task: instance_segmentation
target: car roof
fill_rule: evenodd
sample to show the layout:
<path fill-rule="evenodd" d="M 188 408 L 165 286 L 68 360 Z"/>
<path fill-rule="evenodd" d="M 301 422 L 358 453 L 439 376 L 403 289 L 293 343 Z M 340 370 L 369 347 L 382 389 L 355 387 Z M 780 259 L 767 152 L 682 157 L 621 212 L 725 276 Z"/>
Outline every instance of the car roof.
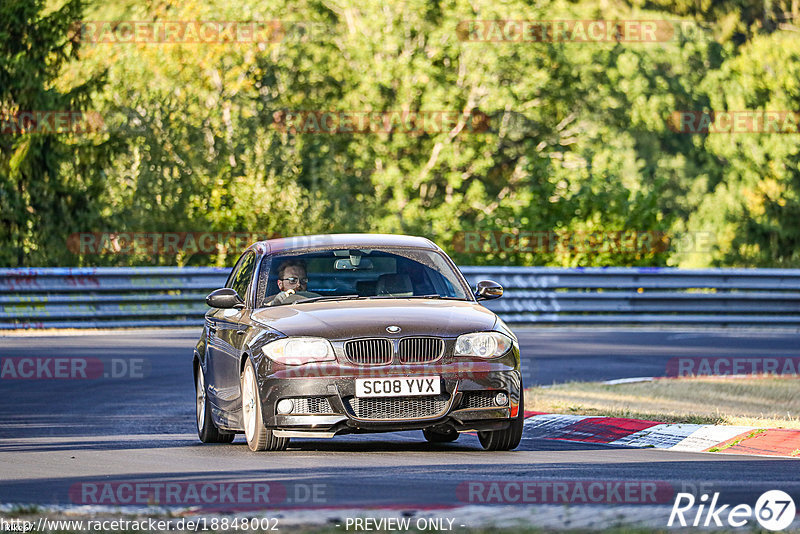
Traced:
<path fill-rule="evenodd" d="M 438 246 L 427 238 L 414 236 L 387 234 L 352 233 L 354 234 L 323 234 L 272 239 L 256 243 L 251 247 L 262 253 L 267 254 L 296 250 L 350 248 L 368 249 L 372 248 L 395 247 L 420 248 L 431 250 L 440 250 Z"/>

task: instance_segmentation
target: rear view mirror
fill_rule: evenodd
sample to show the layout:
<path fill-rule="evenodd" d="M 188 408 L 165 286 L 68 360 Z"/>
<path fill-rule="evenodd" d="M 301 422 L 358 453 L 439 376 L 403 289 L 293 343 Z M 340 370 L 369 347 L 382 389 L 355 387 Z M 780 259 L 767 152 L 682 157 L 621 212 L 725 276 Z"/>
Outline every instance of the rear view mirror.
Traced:
<path fill-rule="evenodd" d="M 373 269 L 373 262 L 369 259 L 357 256 L 354 258 L 359 258 L 358 260 L 354 261 L 353 257 L 340 259 L 335 260 L 334 266 L 335 270 L 368 270 Z"/>
<path fill-rule="evenodd" d="M 244 302 L 234 289 L 230 288 L 222 288 L 214 291 L 206 297 L 206 301 L 207 305 L 213 308 L 228 309 L 236 309 L 244 307 Z"/>

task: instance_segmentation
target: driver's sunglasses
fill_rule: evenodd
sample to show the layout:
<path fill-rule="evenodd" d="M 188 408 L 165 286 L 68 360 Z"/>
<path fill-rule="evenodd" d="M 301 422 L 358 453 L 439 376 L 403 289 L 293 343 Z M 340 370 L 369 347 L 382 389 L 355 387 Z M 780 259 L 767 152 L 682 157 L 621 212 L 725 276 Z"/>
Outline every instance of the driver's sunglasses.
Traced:
<path fill-rule="evenodd" d="M 283 281 L 287 281 L 291 284 L 295 284 L 299 282 L 302 283 L 307 283 L 308 279 L 306 278 L 290 277 L 281 279 L 279 279 Z"/>

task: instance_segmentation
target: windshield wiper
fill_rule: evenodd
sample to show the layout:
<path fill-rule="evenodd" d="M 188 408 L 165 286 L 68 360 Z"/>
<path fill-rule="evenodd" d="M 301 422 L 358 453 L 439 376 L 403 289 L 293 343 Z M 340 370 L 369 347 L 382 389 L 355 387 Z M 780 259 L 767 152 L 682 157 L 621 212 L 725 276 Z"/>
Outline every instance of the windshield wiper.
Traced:
<path fill-rule="evenodd" d="M 443 296 L 436 294 L 431 295 L 417 295 L 406 297 L 404 298 L 410 298 L 431 299 L 454 300 L 466 300 L 463 298 L 452 296 Z"/>
<path fill-rule="evenodd" d="M 331 295 L 327 296 L 312 297 L 304 300 L 295 301 L 290 304 L 293 305 L 301 303 L 305 303 L 322 301 L 331 300 L 347 300 L 356 299 L 360 298 L 359 295 Z"/>
<path fill-rule="evenodd" d="M 458 300 L 462 301 L 467 299 L 457 297 L 449 296 L 441 296 L 437 294 L 429 295 L 411 295 L 405 296 L 393 295 L 379 295 L 375 296 L 363 297 L 361 298 L 378 299 L 431 299 L 454 300 Z"/>
<path fill-rule="evenodd" d="M 323 301 L 347 300 L 364 299 L 430 299 L 453 300 L 457 300 L 462 301 L 467 299 L 450 296 L 441 296 L 437 294 L 427 295 L 395 296 L 397 295 L 384 295 L 362 296 L 353 294 L 351 295 L 336 295 L 312 297 L 305 300 L 301 300 L 290 303 L 290 305 Z"/>

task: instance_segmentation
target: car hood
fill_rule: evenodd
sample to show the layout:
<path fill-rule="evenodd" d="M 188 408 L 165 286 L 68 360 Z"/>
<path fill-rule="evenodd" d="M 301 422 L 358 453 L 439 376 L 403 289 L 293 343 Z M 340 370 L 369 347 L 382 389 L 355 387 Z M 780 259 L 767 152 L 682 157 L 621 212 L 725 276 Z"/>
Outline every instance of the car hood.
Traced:
<path fill-rule="evenodd" d="M 399 337 L 422 335 L 453 337 L 469 332 L 491 330 L 497 319 L 493 312 L 474 302 L 443 300 L 397 299 L 382 300 L 356 300 L 330 301 L 263 308 L 253 312 L 253 320 L 290 336 L 316 336 L 336 340 L 364 337 Z M 401 332 L 389 334 L 385 328 L 391 325 L 401 327 Z"/>

